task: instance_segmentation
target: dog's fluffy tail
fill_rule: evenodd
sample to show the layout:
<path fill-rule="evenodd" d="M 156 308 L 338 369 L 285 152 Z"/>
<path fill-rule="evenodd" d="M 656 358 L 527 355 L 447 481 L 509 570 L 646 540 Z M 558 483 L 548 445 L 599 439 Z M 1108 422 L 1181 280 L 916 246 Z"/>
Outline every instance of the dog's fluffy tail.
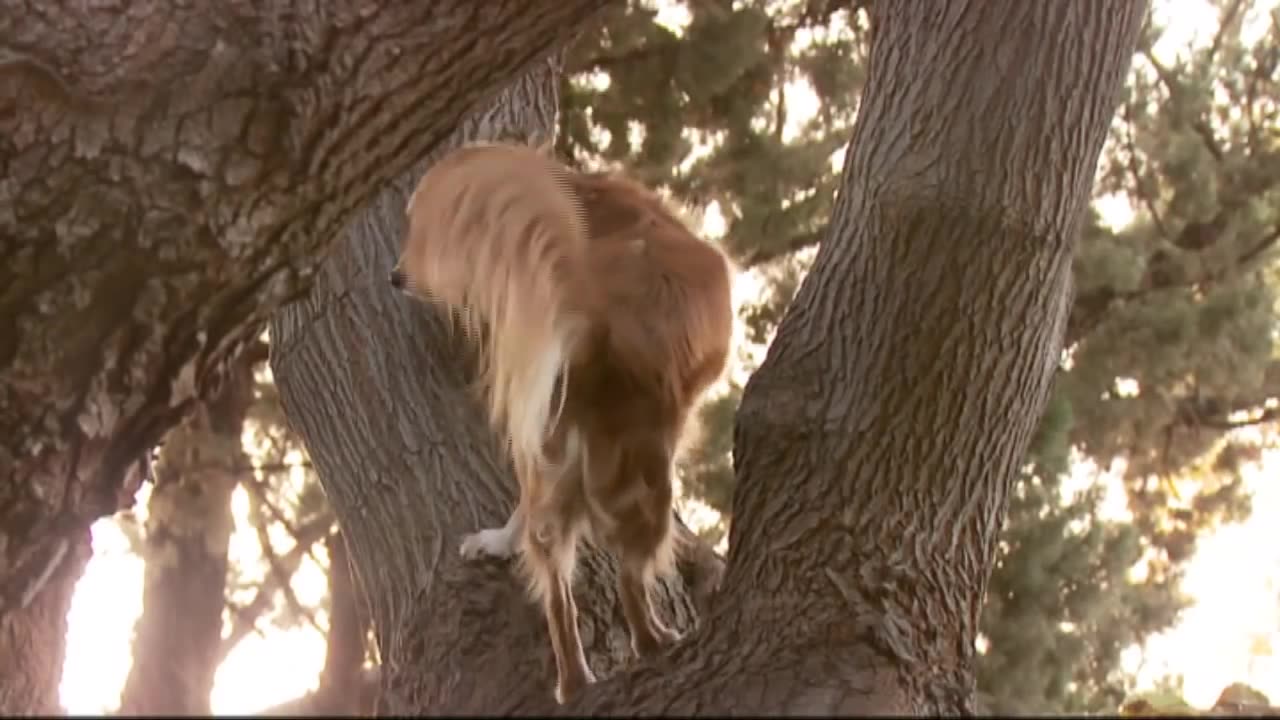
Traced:
<path fill-rule="evenodd" d="M 451 308 L 473 315 L 487 326 L 480 348 L 480 367 L 489 402 L 489 417 L 495 428 L 508 434 L 516 462 L 545 462 L 542 445 L 558 419 L 559 406 L 553 404 L 559 382 L 567 381 L 569 362 L 586 329 L 587 291 L 584 272 L 588 240 L 585 215 L 563 166 L 531 148 L 513 145 L 474 145 L 460 149 L 437 163 L 422 179 L 409 202 L 409 236 L 400 265 L 412 288 Z"/>

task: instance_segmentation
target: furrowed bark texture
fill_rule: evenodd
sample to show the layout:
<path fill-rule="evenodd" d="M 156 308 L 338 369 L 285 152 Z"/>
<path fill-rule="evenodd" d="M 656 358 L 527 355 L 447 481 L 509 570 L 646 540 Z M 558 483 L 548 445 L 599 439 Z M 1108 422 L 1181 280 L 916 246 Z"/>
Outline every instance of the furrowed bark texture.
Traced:
<path fill-rule="evenodd" d="M 462 390 L 467 378 L 458 361 L 463 349 L 433 308 L 404 297 L 390 287 L 387 276 L 398 255 L 407 198 L 425 168 L 425 163 L 396 181 L 357 222 L 322 270 L 308 299 L 282 308 L 272 321 L 272 366 L 290 424 L 304 439 L 337 515 L 372 612 L 382 660 L 383 692 L 378 713 L 500 714 L 551 709 L 554 666 L 542 610 L 528 600 L 508 563 L 463 564 L 457 546 L 466 532 L 503 523 L 515 502 L 515 483 L 474 398 Z M 558 57 L 510 86 L 491 108 L 475 115 L 437 153 L 469 140 L 513 137 L 538 143 L 555 133 Z M 613 590 L 614 566 L 592 552 L 584 557 L 578 581 L 583 638 L 593 670 L 606 676 L 625 663 L 630 643 Z M 658 600 L 666 618 L 680 628 L 690 628 L 694 618 L 691 596 L 675 583 L 664 587 Z M 703 555 L 682 568 L 701 580 L 719 569 L 716 559 Z"/>
<path fill-rule="evenodd" d="M 722 609 L 707 623 L 709 648 L 745 616 L 769 632 L 739 644 L 741 673 L 756 682 L 733 680 L 735 705 L 784 712 L 955 714 L 973 712 L 974 648 L 980 608 L 1017 466 L 1022 461 L 1057 365 L 1071 296 L 1070 271 L 1078 220 L 1086 206 L 1098 158 L 1146 9 L 1144 0 L 1106 0 L 1095 3 L 1023 3 L 1007 0 L 937 4 L 887 0 L 869 5 L 874 31 L 870 71 L 828 237 L 763 363 L 746 388 L 735 430 L 736 494 Z"/>
<path fill-rule="evenodd" d="M 119 713 L 125 715 L 210 715 L 210 694 L 220 661 L 229 543 L 234 524 L 230 499 L 248 462 L 240 441 L 244 420 L 253 399 L 253 358 L 247 353 L 239 358 L 217 397 L 202 406 L 191 418 L 168 434 L 157 466 L 146 521 L 143 609 L 135 627 L 131 667 L 122 692 Z"/>
<path fill-rule="evenodd" d="M 44 716 L 62 714 L 64 710 L 56 693 L 65 659 L 65 641 L 68 630 L 67 618 L 75 588 L 92 554 L 90 531 L 86 529 L 80 537 L 67 539 L 51 548 L 50 555 L 42 560 L 43 581 L 36 584 L 39 591 L 30 602 L 0 619 L 0 634 L 4 647 L 0 661 L 0 716 Z"/>
<path fill-rule="evenodd" d="M 787 715 L 971 714 L 974 710 L 974 643 L 981 604 L 1012 482 L 1046 398 L 1070 303 L 1070 268 L 1078 219 L 1085 208 L 1096 163 L 1146 9 L 1144 0 L 1106 0 L 1095 3 L 952 2 L 939 4 L 884 0 L 869 5 L 873 29 L 871 66 L 828 235 L 765 360 L 746 388 L 735 429 L 736 492 L 726 575 L 701 626 L 655 665 L 607 679 L 558 711 L 562 716 L 731 714 Z"/>
<path fill-rule="evenodd" d="M 0 621 L 10 625 L 25 616 L 11 599 L 30 596 L 50 559 L 81 540 L 90 522 L 131 503 L 135 461 L 188 412 L 196 399 L 217 389 L 229 360 L 254 337 L 276 305 L 305 291 L 332 240 L 383 182 L 401 174 L 449 135 L 467 111 L 565 40 L 609 0 L 439 0 L 428 3 L 294 2 L 173 3 L 144 0 L 128 3 L 6 3 L 0 10 L 0 599 Z M 0 676 L 0 715 L 53 706 L 60 668 L 29 672 L 53 679 L 39 699 L 6 687 L 11 676 Z M 0 656 L 13 657 L 13 639 L 46 631 L 11 628 L 0 636 Z"/>

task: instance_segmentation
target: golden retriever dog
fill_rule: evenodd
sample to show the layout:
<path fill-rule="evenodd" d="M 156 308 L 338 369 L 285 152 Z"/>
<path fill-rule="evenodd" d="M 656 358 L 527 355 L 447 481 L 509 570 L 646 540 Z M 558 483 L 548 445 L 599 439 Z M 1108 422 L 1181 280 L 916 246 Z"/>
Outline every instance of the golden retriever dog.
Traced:
<path fill-rule="evenodd" d="M 673 570 L 672 477 L 674 456 L 693 406 L 727 366 L 732 336 L 731 266 L 721 250 L 697 237 L 649 189 L 616 174 L 576 172 L 540 150 L 516 144 L 475 144 L 459 148 L 435 164 L 421 180 L 407 206 L 408 227 L 391 283 L 402 291 L 462 314 L 472 332 L 490 421 L 507 438 L 519 486 L 519 503 L 504 527 L 478 530 L 462 539 L 461 552 L 466 558 L 518 556 L 532 596 L 543 605 L 557 668 L 556 697 L 562 704 L 594 679 L 584 656 L 571 586 L 579 538 L 611 549 L 619 563 L 619 595 L 636 655 L 651 656 L 679 638 L 656 617 L 648 594 L 655 579 Z"/>

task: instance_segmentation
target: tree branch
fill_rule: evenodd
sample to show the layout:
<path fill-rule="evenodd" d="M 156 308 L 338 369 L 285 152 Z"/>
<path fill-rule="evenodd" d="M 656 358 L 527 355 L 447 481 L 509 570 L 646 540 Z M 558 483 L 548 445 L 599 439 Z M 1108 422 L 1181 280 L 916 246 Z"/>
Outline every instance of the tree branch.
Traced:
<path fill-rule="evenodd" d="M 259 586 L 252 601 L 247 606 L 237 607 L 229 603 L 232 616 L 232 626 L 221 642 L 220 657 L 224 660 L 249 633 L 256 631 L 258 619 L 271 607 L 276 593 L 287 589 L 303 558 L 310 550 L 312 546 L 326 536 L 333 523 L 332 519 L 327 517 L 317 517 L 293 533 L 295 544 L 283 557 L 275 557 L 269 543 L 262 552 L 272 554 L 268 560 L 272 569 Z M 293 602 L 298 603 L 295 595 Z"/>
<path fill-rule="evenodd" d="M 1223 398 L 1194 395 L 1178 400 L 1169 429 L 1177 427 L 1227 431 L 1269 423 L 1280 419 L 1280 408 L 1266 408 L 1267 403 L 1280 396 L 1280 387 L 1273 383 L 1266 383 L 1257 396 L 1250 398 L 1235 398 L 1228 400 Z M 1231 416 L 1247 412 L 1253 416 L 1244 420 L 1230 420 Z"/>
<path fill-rule="evenodd" d="M 738 260 L 739 268 L 744 270 L 762 265 L 820 243 L 827 232 L 827 227 L 813 232 L 797 234 L 780 243 L 756 249 Z"/>
<path fill-rule="evenodd" d="M 1151 48 L 1142 48 L 1140 51 L 1145 60 L 1151 65 L 1172 99 L 1177 103 L 1185 100 L 1182 87 L 1173 73 L 1156 58 Z M 1202 119 L 1191 120 L 1190 126 L 1196 133 L 1213 158 L 1219 163 L 1223 162 L 1225 154 L 1208 122 Z"/>
<path fill-rule="evenodd" d="M 1134 133 L 1132 117 L 1132 109 L 1130 103 L 1126 103 L 1121 106 L 1125 121 L 1124 128 L 1124 137 L 1126 157 L 1126 167 L 1134 186 L 1134 192 L 1141 200 L 1148 212 L 1160 236 L 1166 240 L 1170 239 L 1161 214 L 1154 201 L 1153 193 L 1149 189 L 1138 166 L 1138 152 L 1134 138 Z"/>
<path fill-rule="evenodd" d="M 574 713 L 637 712 L 633 699 L 661 695 L 638 712 L 705 712 L 693 699 L 738 692 L 737 705 L 800 714 L 964 714 L 972 711 L 972 644 L 1002 510 L 1048 391 L 1066 321 L 1072 240 L 1145 12 L 1145 2 L 1058 6 L 1004 2 L 934 6 L 888 0 L 871 4 L 873 77 L 865 87 L 829 232 L 765 359 L 746 387 L 734 431 L 734 465 L 738 474 L 725 579 L 704 631 L 672 653 L 662 668 L 575 704 Z M 1011 14 L 1059 8 L 1034 20 L 1024 15 L 1019 27 L 1055 28 L 1041 38 L 1008 39 L 999 31 Z M 992 117 L 1016 107 L 1022 119 L 1043 113 L 1054 120 L 1011 132 Z M 733 648 L 742 658 L 711 669 L 696 645 Z M 749 621 L 779 636 L 746 641 L 737 629 Z M 1031 167 L 1056 168 L 1029 185 Z M 982 92 L 983 102 L 964 104 L 960 93 Z M 816 655 L 829 660 L 830 669 L 804 661 Z M 994 71 L 1005 79 L 997 88 L 986 81 Z M 1009 378 L 997 384 L 962 378 Z"/>
<path fill-rule="evenodd" d="M 300 539 L 305 536 L 309 537 L 308 526 L 317 523 L 327 523 L 332 524 L 333 520 L 327 513 L 311 518 L 306 526 L 300 529 L 285 513 L 281 511 L 271 499 L 268 484 L 249 471 L 245 473 L 242 483 L 250 492 L 254 503 L 250 508 L 265 508 L 272 521 L 280 524 L 299 545 L 305 545 L 305 552 L 314 561 L 319 562 L 311 550 L 315 540 L 304 544 Z M 270 541 L 262 534 L 266 526 L 256 522 L 255 527 L 259 532 L 260 543 Z M 263 546 L 264 557 L 269 559 L 275 556 Z"/>
<path fill-rule="evenodd" d="M 1075 302 L 1066 335 L 1067 346 L 1085 339 L 1092 332 L 1101 326 L 1107 314 L 1116 303 L 1143 300 L 1161 292 L 1201 286 L 1207 288 L 1214 284 L 1224 282 L 1252 268 L 1263 253 L 1275 247 L 1280 240 L 1280 224 L 1236 255 L 1234 262 L 1224 268 L 1204 270 L 1198 274 L 1178 275 L 1153 273 L 1151 269 L 1159 264 L 1148 260 L 1148 270 L 1138 288 L 1130 291 L 1120 292 L 1106 286 L 1079 295 Z M 1201 249 L 1215 244 L 1228 222 L 1223 210 L 1210 223 L 1190 224 L 1179 237 L 1187 236 L 1194 232 L 1205 233 L 1198 241 Z M 1237 206 L 1244 206 L 1243 200 Z"/>
<path fill-rule="evenodd" d="M 288 568 L 276 555 L 265 525 L 258 525 L 255 529 L 263 557 L 268 566 L 268 573 L 278 591 L 284 596 L 285 604 L 293 616 L 303 618 L 318 632 L 323 634 L 324 630 L 319 624 L 312 609 L 304 607 L 297 597 L 292 585 L 292 578 L 297 569 L 297 565 Z M 332 520 L 326 517 L 323 522 L 326 532 L 332 525 Z M 305 547 L 299 542 L 294 549 L 302 549 L 304 554 L 314 542 Z"/>
<path fill-rule="evenodd" d="M 1228 5 L 1220 9 L 1218 29 L 1207 52 L 1208 61 L 1212 62 L 1217 56 L 1221 49 L 1228 32 L 1239 32 L 1239 21 L 1245 8 L 1244 0 L 1231 0 Z"/>
<path fill-rule="evenodd" d="M 0 449 L 0 588 L 29 548 L 47 546 L 121 507 L 127 469 L 192 407 L 193 400 L 220 387 L 228 361 L 252 344 L 273 308 L 305 291 L 332 240 L 341 234 L 356 210 L 450 135 L 465 113 L 567 39 L 610 0 L 369 2 L 180 4 L 143 0 L 127 5 L 82 3 L 0 5 L 0 170 L 6 179 L 0 221 L 0 288 Z"/>
<path fill-rule="evenodd" d="M 363 668 L 370 618 L 353 583 L 343 540 L 339 531 L 328 536 L 329 560 L 329 623 L 325 661 L 316 690 L 263 711 L 260 715 L 324 716 L 333 717 L 370 715 L 376 698 L 379 674 L 377 668 Z"/>
<path fill-rule="evenodd" d="M 310 461 L 305 460 L 295 463 L 265 463 L 254 467 L 253 469 L 263 472 L 265 474 L 271 474 L 289 472 L 295 468 L 299 468 L 307 470 L 314 470 L 314 467 Z"/>

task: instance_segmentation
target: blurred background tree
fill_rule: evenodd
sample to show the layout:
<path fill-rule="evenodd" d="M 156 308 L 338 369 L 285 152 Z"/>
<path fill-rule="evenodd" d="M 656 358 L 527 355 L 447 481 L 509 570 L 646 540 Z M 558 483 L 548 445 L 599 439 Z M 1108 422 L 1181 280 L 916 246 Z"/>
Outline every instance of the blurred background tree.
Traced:
<path fill-rule="evenodd" d="M 369 656 L 372 646 L 368 614 L 348 568 L 342 536 L 300 442 L 289 432 L 267 364 L 268 346 L 265 340 L 244 354 L 241 366 L 218 398 L 206 404 L 188 422 L 170 432 L 159 451 L 153 485 L 145 495 L 145 510 L 121 515 L 117 522 L 145 563 L 142 612 L 135 626 L 131 667 L 121 695 L 119 713 L 141 715 L 210 714 L 210 697 L 218 667 L 250 636 L 307 625 L 325 638 L 326 654 L 314 691 L 267 710 L 267 714 L 343 715 L 369 712 L 377 687 Z"/>
<path fill-rule="evenodd" d="M 1275 244 L 1280 238 L 1280 86 L 1280 5 L 1272 0 L 1215 0 L 1220 22 L 1209 38 L 1162 64 L 1153 49 L 1164 31 L 1154 21 L 1145 36 L 1100 166 L 1093 207 L 1078 247 L 1075 298 L 1061 372 L 1010 508 L 981 626 L 979 688 L 985 710 L 1002 713 L 1114 712 L 1133 690 L 1121 654 L 1173 625 L 1188 603 L 1179 586 L 1199 535 L 1251 512 L 1240 471 L 1258 459 L 1280 414 L 1280 364 L 1275 357 Z M 583 169 L 622 167 L 686 207 L 691 221 L 721 241 L 747 276 L 742 285 L 743 348 L 738 368 L 701 412 L 703 432 L 679 468 L 685 510 L 707 519 L 701 532 L 714 543 L 725 538 L 733 490 L 731 427 L 743 384 L 760 357 L 821 242 L 866 72 L 867 24 L 853 2 L 836 0 L 630 0 L 603 16 L 572 51 L 563 85 L 558 154 Z M 219 664 L 249 635 L 305 624 L 328 639 L 326 661 L 314 691 L 271 712 L 328 714 L 369 708 L 376 682 L 360 596 L 347 571 L 338 531 L 301 447 L 284 422 L 263 355 L 253 362 L 252 401 L 176 430 L 168 441 L 144 510 L 117 519 L 147 563 L 143 613 L 135 630 L 134 673 L 166 663 L 160 638 L 175 606 L 201 616 L 187 621 L 222 630 L 217 642 L 188 647 L 184 685 L 158 690 L 126 681 L 121 709 L 208 709 L 208 687 Z M 199 545 L 201 562 L 173 562 L 175 549 Z M 193 604 L 183 594 L 198 586 L 222 601 Z M 225 450 L 240 435 L 245 455 Z M 1181 689 L 1161 686 L 1157 694 L 1181 697 Z M 190 447 L 224 448 L 216 458 Z"/>

